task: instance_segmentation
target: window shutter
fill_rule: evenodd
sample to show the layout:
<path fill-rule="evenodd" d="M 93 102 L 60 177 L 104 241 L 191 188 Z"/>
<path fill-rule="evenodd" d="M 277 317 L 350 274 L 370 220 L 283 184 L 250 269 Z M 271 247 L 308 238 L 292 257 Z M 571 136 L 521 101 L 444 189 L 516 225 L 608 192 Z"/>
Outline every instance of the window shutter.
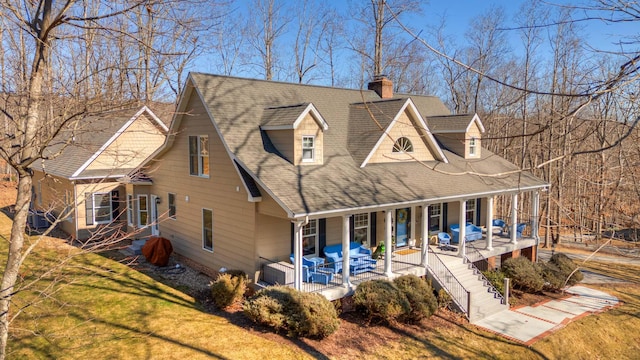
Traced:
<path fill-rule="evenodd" d="M 290 232 L 291 236 L 290 247 L 290 253 L 293 254 L 294 252 L 295 231 L 295 226 L 293 222 L 291 222 L 290 227 L 291 231 Z"/>
<path fill-rule="evenodd" d="M 85 193 L 85 207 L 86 225 L 93 225 L 93 220 L 94 216 L 93 211 L 93 198 L 92 193 Z"/>
<path fill-rule="evenodd" d="M 376 246 L 377 246 L 376 235 L 377 235 L 376 222 L 376 212 L 372 212 L 369 217 L 370 219 L 370 238 L 371 236 L 370 243 L 370 247 L 372 248 Z"/>
<path fill-rule="evenodd" d="M 112 218 L 114 221 L 117 220 L 120 214 L 119 211 L 119 205 L 120 201 L 119 196 L 119 191 L 114 189 L 111 193 L 111 200 L 112 214 Z"/>
<path fill-rule="evenodd" d="M 323 251 L 326 244 L 326 218 L 323 218 L 318 220 L 319 232 L 319 246 L 318 253 L 321 257 L 324 253 Z"/>
<path fill-rule="evenodd" d="M 448 213 L 448 203 L 443 203 L 441 208 L 442 214 L 441 213 L 442 219 L 443 227 L 442 231 L 446 232 L 448 228 L 448 221 L 447 217 Z"/>
<path fill-rule="evenodd" d="M 352 242 L 355 240 L 355 236 L 354 223 L 355 225 L 354 217 L 355 216 L 351 215 L 349 217 L 349 241 Z"/>
<path fill-rule="evenodd" d="M 478 227 L 481 223 L 481 198 L 477 198 L 476 201 L 476 225 L 478 225 Z"/>

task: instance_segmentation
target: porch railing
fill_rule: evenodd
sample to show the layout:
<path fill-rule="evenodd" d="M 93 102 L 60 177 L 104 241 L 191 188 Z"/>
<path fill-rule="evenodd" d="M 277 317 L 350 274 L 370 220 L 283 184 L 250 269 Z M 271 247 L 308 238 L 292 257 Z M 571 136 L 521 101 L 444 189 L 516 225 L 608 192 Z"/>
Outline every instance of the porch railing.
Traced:
<path fill-rule="evenodd" d="M 494 298 L 498 298 L 503 305 L 507 303 L 504 297 L 493 285 L 486 277 L 478 267 L 476 267 L 475 263 L 465 256 L 463 261 L 468 264 L 469 268 L 473 270 L 474 275 L 477 275 L 479 280 L 483 281 L 483 285 L 487 287 L 489 292 L 493 294 Z"/>
<path fill-rule="evenodd" d="M 294 287 L 294 282 L 295 272 L 294 265 L 287 261 L 277 261 L 260 257 L 260 267 L 261 271 L 259 280 L 264 283 L 271 285 L 282 285 Z M 305 281 L 303 279 L 301 291 L 306 292 L 317 292 L 332 287 L 342 285 L 342 277 L 338 274 L 332 274 L 326 266 L 328 264 L 323 264 L 309 267 L 307 271 L 323 273 L 330 279 L 326 284 L 322 282 Z"/>
<path fill-rule="evenodd" d="M 489 270 L 490 266 L 489 267 L 489 262 L 482 254 L 479 249 L 472 244 L 467 244 L 467 257 L 473 261 L 473 265 L 481 271 L 485 271 Z"/>
<path fill-rule="evenodd" d="M 395 251 L 392 256 L 392 271 L 395 272 L 408 269 L 413 267 L 420 266 L 422 262 L 422 251 L 419 247 L 414 249 L 404 249 Z"/>
<path fill-rule="evenodd" d="M 458 308 L 469 317 L 470 301 L 471 293 L 465 288 L 448 268 L 435 252 L 428 248 L 428 255 L 429 259 L 427 267 L 428 267 L 429 271 L 439 284 L 447 291 Z"/>

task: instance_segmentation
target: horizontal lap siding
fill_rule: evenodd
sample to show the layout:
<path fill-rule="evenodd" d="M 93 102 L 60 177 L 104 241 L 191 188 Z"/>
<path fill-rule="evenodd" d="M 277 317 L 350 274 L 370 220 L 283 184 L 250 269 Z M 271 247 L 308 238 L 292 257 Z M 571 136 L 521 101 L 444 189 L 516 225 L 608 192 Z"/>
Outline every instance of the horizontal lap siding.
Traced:
<path fill-rule="evenodd" d="M 257 232 L 256 239 L 256 246 L 257 256 L 274 261 L 288 260 L 289 255 L 292 251 L 291 246 L 291 221 L 287 219 L 258 214 L 257 219 L 258 228 L 261 230 Z"/>
<path fill-rule="evenodd" d="M 188 115 L 184 115 L 180 128 L 176 130 L 176 138 L 170 149 L 151 165 L 154 169 L 150 171 L 154 183 L 150 193 L 160 196 L 162 200 L 158 210 L 162 214 L 168 212 L 168 202 L 167 197 L 169 192 L 176 194 L 176 220 L 167 219 L 160 222 L 160 234 L 171 241 L 176 252 L 214 270 L 224 267 L 228 269 L 240 269 L 251 275 L 255 269 L 255 205 L 247 200 L 248 195 L 237 172 L 198 97 L 194 93 L 187 108 Z M 210 179 L 189 175 L 188 135 L 209 135 Z M 202 249 L 202 208 L 213 210 L 213 254 Z"/>
<path fill-rule="evenodd" d="M 125 208 L 123 196 L 125 196 L 125 187 L 116 182 L 104 182 L 100 183 L 96 183 L 76 184 L 76 202 L 77 206 L 76 211 L 77 217 L 76 221 L 78 228 L 78 239 L 86 239 L 90 238 L 97 228 L 104 225 L 86 225 L 86 210 L 85 208 L 86 204 L 85 193 L 109 193 L 114 190 L 118 190 L 120 195 L 120 219 L 124 219 L 125 214 L 122 214 Z"/>
<path fill-rule="evenodd" d="M 326 219 L 326 245 L 341 244 L 342 242 L 342 226 L 343 224 L 342 217 L 332 217 Z M 323 249 L 320 249 L 321 254 Z"/>
<path fill-rule="evenodd" d="M 49 212 L 50 210 L 58 217 L 65 207 L 65 197 L 69 201 L 72 209 L 74 201 L 74 192 L 73 183 L 67 179 L 62 178 L 49 175 L 45 178 L 43 172 L 34 170 L 33 183 L 35 191 L 34 198 L 35 202 L 31 205 L 36 209 Z M 68 217 L 58 224 L 58 227 L 67 233 L 75 236 L 75 222 L 74 218 L 75 214 L 72 212 Z M 41 190 L 41 200 L 37 199 L 37 195 L 38 185 Z M 66 192 L 68 195 L 64 196 Z"/>

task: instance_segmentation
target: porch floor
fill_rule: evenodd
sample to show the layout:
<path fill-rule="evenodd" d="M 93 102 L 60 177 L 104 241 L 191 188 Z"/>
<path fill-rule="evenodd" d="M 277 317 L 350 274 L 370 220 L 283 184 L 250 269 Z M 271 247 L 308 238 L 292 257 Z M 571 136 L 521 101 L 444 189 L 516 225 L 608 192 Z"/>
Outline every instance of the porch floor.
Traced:
<path fill-rule="evenodd" d="M 426 273 L 425 265 L 421 265 L 421 247 L 411 249 L 407 247 L 395 250 L 392 259 L 392 272 L 389 277 L 384 271 L 384 259 L 378 259 L 376 269 L 355 275 L 350 275 L 349 284 L 344 284 L 342 274 L 335 274 L 329 284 L 307 283 L 302 283 L 302 291 L 319 293 L 331 300 L 339 299 L 353 293 L 360 282 L 376 279 L 387 278 L 391 279 L 406 274 L 412 274 L 423 277 Z M 525 238 L 519 239 L 513 245 L 508 237 L 494 234 L 492 242 L 493 249 L 486 250 L 486 238 L 467 243 L 466 255 L 470 260 L 475 261 L 511 252 L 515 250 L 536 246 L 536 240 L 532 238 Z M 461 258 L 457 256 L 458 246 L 453 244 L 450 250 L 440 248 L 436 245 L 430 245 L 430 250 L 436 253 L 446 265 L 461 262 Z"/>

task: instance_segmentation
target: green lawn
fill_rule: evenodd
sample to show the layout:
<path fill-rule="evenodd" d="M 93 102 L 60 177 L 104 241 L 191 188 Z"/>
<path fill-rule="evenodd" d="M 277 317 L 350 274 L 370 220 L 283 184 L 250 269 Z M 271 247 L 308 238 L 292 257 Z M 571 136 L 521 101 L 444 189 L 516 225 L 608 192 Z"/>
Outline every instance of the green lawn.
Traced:
<path fill-rule="evenodd" d="M 203 312 L 192 298 L 123 265 L 95 254 L 78 255 L 57 270 L 55 264 L 69 255 L 69 248 L 51 246 L 52 242 L 38 250 L 27 262 L 21 273 L 26 282 L 33 279 L 47 269 L 56 269 L 33 289 L 19 294 L 14 301 L 14 309 L 23 308 L 23 312 L 12 325 L 9 349 L 11 359 L 196 359 L 200 358 L 243 359 L 286 359 L 313 358 L 302 348 L 337 359 L 487 358 L 512 359 L 581 359 L 604 358 L 616 359 L 635 358 L 640 354 L 640 267 L 589 263 L 591 271 L 611 272 L 628 278 L 631 283 L 595 287 L 620 298 L 625 304 L 601 314 L 588 316 L 569 324 L 561 330 L 528 347 L 497 336 L 468 324 L 460 325 L 440 320 L 441 326 L 412 326 L 396 332 L 379 328 L 375 332 L 382 334 L 377 340 L 358 335 L 374 331 L 374 327 L 359 327 L 353 324 L 344 325 L 337 333 L 322 341 L 306 340 L 287 343 L 275 342 L 239 327 L 224 318 Z M 7 236 L 11 220 L 0 214 L 0 234 Z M 0 244 L 0 262 L 6 258 L 6 241 Z"/>

